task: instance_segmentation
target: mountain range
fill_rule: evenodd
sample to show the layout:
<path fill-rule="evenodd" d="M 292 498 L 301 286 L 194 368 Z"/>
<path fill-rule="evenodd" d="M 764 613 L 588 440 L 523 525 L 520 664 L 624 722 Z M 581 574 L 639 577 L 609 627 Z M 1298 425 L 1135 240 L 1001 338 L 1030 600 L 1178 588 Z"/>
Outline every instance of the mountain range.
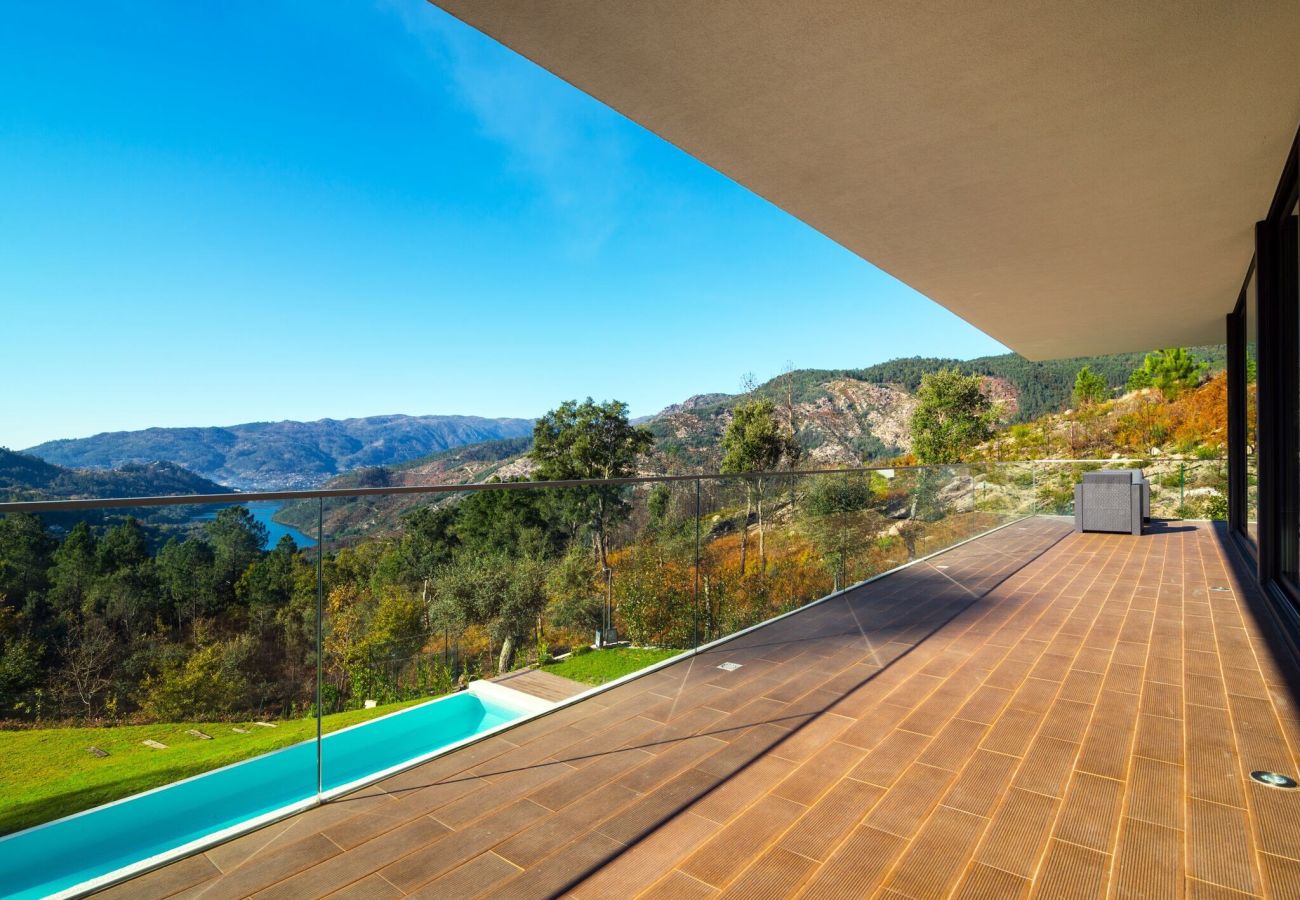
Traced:
<path fill-rule="evenodd" d="M 82 470 L 119 469 L 161 460 L 190 470 L 204 479 L 245 490 L 472 482 L 494 477 L 526 477 L 531 469 L 525 456 L 534 423 L 526 419 L 394 415 L 353 419 L 247 424 L 221 428 L 156 428 L 44 443 L 25 452 L 49 462 Z M 1116 390 L 1143 361 L 1141 352 L 1102 357 L 1034 362 L 1012 353 L 967 360 L 916 357 L 892 360 L 860 369 L 807 369 L 790 371 L 756 387 L 752 393 L 772 399 L 801 442 L 805 467 L 858 465 L 897 456 L 910 450 L 910 419 L 922 375 L 952 366 L 984 378 L 984 391 L 999 403 L 1004 423 L 1031 421 L 1068 407 L 1077 371 L 1086 364 Z M 720 440 L 740 394 L 698 394 L 641 420 L 656 436 L 655 448 L 643 464 L 646 473 L 717 470 Z M 1224 347 L 1191 348 L 1215 370 L 1224 367 Z M 358 506 L 336 523 L 347 529 L 360 526 Z"/>
<path fill-rule="evenodd" d="M 357 468 L 390 465 L 462 445 L 531 435 L 533 421 L 525 419 L 448 416 L 387 415 L 339 420 L 327 419 L 311 422 L 250 423 L 225 427 L 167 428 L 104 433 L 87 438 L 55 440 L 27 449 L 26 453 L 58 465 L 87 469 L 116 469 L 128 465 L 167 460 L 205 478 L 241 490 L 301 489 L 316 486 L 332 477 Z"/>

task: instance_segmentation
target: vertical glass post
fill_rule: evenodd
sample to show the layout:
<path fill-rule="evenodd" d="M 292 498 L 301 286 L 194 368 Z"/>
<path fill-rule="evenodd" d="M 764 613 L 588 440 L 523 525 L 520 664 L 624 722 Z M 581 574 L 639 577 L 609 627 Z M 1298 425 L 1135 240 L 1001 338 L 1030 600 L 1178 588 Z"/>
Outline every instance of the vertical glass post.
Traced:
<path fill-rule="evenodd" d="M 700 643 L 699 626 L 699 596 L 701 553 L 701 517 L 702 513 L 701 498 L 701 479 L 695 478 L 695 539 L 694 562 L 693 607 L 693 636 L 694 646 L 698 647 Z"/>
<path fill-rule="evenodd" d="M 1038 514 L 1037 481 L 1037 466 L 1035 460 L 1030 460 L 1031 484 L 1031 513 Z"/>
<path fill-rule="evenodd" d="M 317 591 L 316 614 L 316 672 L 315 695 L 317 791 L 318 802 L 323 791 L 322 732 L 323 633 L 323 558 L 325 550 L 323 531 L 323 496 L 318 501 L 317 556 Z"/>

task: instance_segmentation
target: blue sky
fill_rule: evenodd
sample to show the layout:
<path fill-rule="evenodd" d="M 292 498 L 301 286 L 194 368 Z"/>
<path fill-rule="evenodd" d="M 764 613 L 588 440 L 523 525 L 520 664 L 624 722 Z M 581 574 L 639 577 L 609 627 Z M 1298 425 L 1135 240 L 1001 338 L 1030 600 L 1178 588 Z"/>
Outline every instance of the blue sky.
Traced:
<path fill-rule="evenodd" d="M 9 0 L 0 7 L 0 352 L 0 444 L 20 449 L 44 440 L 133 428 L 405 413 L 535 416 L 570 397 L 620 398 L 639 416 L 700 391 L 734 391 L 747 371 L 765 380 L 785 367 L 853 367 L 913 354 L 967 357 L 1004 351 L 996 342 L 766 202 L 421 0 L 371 2 L 59 3 Z"/>

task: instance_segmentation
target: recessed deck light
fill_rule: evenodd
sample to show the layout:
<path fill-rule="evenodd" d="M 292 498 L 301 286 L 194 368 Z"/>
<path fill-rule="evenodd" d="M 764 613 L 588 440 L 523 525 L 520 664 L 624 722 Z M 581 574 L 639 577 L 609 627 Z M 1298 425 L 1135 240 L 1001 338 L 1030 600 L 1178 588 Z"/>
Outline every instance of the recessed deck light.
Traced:
<path fill-rule="evenodd" d="M 1255 781 L 1270 787 L 1286 789 L 1293 789 L 1297 787 L 1297 782 L 1291 777 L 1278 773 L 1263 771 L 1252 771 L 1250 777 Z"/>
<path fill-rule="evenodd" d="M 1230 588 L 1219 586 L 1213 586 L 1208 589 L 1212 592 L 1216 592 L 1225 593 L 1230 592 Z"/>
<path fill-rule="evenodd" d="M 718 665 L 717 668 L 727 671 L 734 671 L 742 667 L 742 664 L 731 662 L 725 662 Z"/>

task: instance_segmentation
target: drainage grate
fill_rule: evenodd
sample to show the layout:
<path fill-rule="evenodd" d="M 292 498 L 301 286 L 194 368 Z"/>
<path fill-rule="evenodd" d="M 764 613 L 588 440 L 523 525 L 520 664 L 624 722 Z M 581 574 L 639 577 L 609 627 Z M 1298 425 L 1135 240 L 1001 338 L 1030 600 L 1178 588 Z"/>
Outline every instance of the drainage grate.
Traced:
<path fill-rule="evenodd" d="M 731 662 L 725 662 L 718 665 L 717 668 L 727 671 L 735 671 L 742 667 L 742 664 Z"/>
<path fill-rule="evenodd" d="M 1252 771 L 1251 778 L 1257 782 L 1272 787 L 1286 789 L 1293 789 L 1297 787 L 1297 782 L 1293 779 L 1285 775 L 1273 772 L 1259 771 Z"/>

